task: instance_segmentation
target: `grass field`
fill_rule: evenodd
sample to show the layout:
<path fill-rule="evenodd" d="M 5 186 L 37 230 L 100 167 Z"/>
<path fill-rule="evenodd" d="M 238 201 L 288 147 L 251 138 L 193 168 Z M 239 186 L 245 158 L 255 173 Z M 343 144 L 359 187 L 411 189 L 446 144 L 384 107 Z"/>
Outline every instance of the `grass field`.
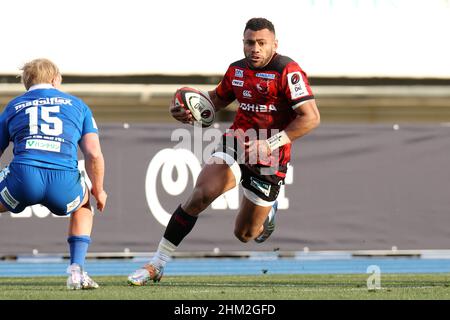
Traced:
<path fill-rule="evenodd" d="M 36 277 L 0 278 L 0 300 L 38 300 L 42 299 L 51 300 L 148 300 L 255 300 L 349 299 L 450 299 L 450 274 L 390 274 L 381 276 L 381 290 L 369 291 L 366 286 L 367 274 L 353 275 L 265 275 L 256 276 L 167 276 L 159 283 L 141 287 L 128 287 L 124 276 L 103 276 L 93 277 L 101 286 L 98 290 L 68 291 L 65 286 L 66 277 Z"/>

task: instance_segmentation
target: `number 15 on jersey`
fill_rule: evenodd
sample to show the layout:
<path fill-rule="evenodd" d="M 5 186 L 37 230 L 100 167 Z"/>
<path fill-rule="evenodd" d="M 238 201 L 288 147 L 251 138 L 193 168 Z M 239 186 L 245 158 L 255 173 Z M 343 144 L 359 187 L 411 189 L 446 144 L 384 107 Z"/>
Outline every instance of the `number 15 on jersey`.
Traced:
<path fill-rule="evenodd" d="M 41 107 L 40 118 L 41 121 L 39 121 L 39 107 L 35 106 L 26 109 L 25 113 L 29 115 L 29 121 L 30 135 L 38 134 L 40 130 L 43 134 L 53 136 L 60 136 L 63 132 L 63 122 L 58 117 L 50 115 L 52 114 L 60 112 L 60 106 L 55 106 Z"/>

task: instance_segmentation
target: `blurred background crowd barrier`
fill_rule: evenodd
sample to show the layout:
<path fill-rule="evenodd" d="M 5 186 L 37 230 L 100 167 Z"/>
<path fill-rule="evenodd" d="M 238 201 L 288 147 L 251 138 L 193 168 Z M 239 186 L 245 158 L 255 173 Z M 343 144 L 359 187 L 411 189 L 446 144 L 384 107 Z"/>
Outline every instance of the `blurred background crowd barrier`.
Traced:
<path fill-rule="evenodd" d="M 450 122 L 450 79 L 371 78 L 337 78 L 311 77 L 310 81 L 324 122 L 357 122 L 372 123 L 383 122 L 392 123 L 401 122 L 432 123 Z M 206 90 L 214 89 L 221 78 L 219 74 L 215 76 L 64 76 L 63 90 L 81 97 L 93 110 L 98 122 L 104 123 L 113 122 L 173 122 L 168 110 L 174 91 L 181 86 L 191 86 Z M 9 100 L 23 92 L 23 87 L 14 76 L 0 76 L 0 105 L 4 106 Z M 218 115 L 218 121 L 232 121 L 238 104 L 234 103 Z"/>

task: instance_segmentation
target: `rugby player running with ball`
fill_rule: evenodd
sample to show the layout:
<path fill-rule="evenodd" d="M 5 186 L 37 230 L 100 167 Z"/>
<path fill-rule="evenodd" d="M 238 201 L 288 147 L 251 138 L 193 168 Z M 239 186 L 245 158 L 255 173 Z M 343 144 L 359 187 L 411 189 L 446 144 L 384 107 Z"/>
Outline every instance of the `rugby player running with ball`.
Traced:
<path fill-rule="evenodd" d="M 242 183 L 244 194 L 236 220 L 234 234 L 242 242 L 253 240 L 260 243 L 266 240 L 274 230 L 278 194 L 286 176 L 292 142 L 310 132 L 320 124 L 320 115 L 305 73 L 294 60 L 276 53 L 278 45 L 273 24 L 265 18 L 252 18 L 245 25 L 243 42 L 245 58 L 231 64 L 222 80 L 216 88 L 208 93 L 216 112 L 226 107 L 235 100 L 240 104 L 232 125 L 222 138 L 222 142 L 201 170 L 192 193 L 186 202 L 178 207 L 171 217 L 155 254 L 149 263 L 129 275 L 128 284 L 140 286 L 152 281 L 156 282 L 161 279 L 165 265 L 186 235 L 193 229 L 199 214 L 203 211 L 218 197 L 227 191 Z M 173 117 L 180 122 L 193 124 L 192 113 L 178 105 L 172 104 L 170 111 Z M 245 139 L 252 136 L 248 132 L 256 133 L 253 139 Z"/>

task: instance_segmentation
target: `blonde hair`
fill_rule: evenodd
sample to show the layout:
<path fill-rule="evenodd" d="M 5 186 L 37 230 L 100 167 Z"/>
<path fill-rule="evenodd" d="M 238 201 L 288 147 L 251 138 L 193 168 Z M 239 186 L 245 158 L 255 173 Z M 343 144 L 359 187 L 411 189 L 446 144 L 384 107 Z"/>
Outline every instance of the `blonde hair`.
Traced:
<path fill-rule="evenodd" d="M 21 78 L 22 82 L 27 90 L 32 86 L 36 84 L 47 83 L 51 84 L 53 80 L 57 77 L 61 75 L 58 68 L 54 63 L 49 60 L 44 58 L 39 58 L 26 63 L 24 65 L 20 70 L 22 70 Z"/>

